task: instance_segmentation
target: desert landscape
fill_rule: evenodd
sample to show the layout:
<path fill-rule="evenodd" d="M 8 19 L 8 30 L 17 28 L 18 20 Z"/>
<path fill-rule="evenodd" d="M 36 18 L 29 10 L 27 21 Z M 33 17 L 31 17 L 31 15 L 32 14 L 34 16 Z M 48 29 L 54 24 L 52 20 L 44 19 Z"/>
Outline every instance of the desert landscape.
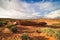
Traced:
<path fill-rule="evenodd" d="M 26 19 L 26 20 L 20 20 L 20 19 L 0 19 L 0 40 L 60 40 L 60 39 L 55 38 L 54 36 L 52 36 L 53 34 L 51 30 L 58 30 L 60 32 L 60 24 L 59 24 L 60 23 L 60 19 L 43 19 L 43 18 L 42 19 Z M 50 36 L 48 35 L 49 33 L 47 33 L 47 35 L 45 34 L 46 32 L 50 32 L 51 31 L 51 33 L 50 33 L 51 35 Z M 42 29 L 44 29 L 44 31 L 41 31 Z M 45 31 L 46 29 L 47 31 Z M 56 33 L 57 31 L 55 31 Z M 50 30 L 50 31 L 47 30 Z M 45 31 L 45 32 L 44 32 Z M 54 31 L 53 31 L 54 32 Z M 52 34 L 51 33 L 52 33 Z"/>
<path fill-rule="evenodd" d="M 60 0 L 0 0 L 0 40 L 60 40 Z"/>

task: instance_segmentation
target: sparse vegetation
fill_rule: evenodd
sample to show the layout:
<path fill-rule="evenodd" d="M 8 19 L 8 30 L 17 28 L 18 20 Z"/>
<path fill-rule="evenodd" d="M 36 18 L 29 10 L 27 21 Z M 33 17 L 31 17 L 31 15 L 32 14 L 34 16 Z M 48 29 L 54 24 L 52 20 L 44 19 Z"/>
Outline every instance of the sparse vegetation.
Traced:
<path fill-rule="evenodd" d="M 12 19 L 11 20 L 9 19 L 8 21 L 7 19 L 2 19 L 2 20 L 0 20 L 0 22 L 1 24 L 0 24 L 0 40 L 60 40 L 60 31 L 57 30 L 60 30 L 60 28 L 57 27 L 60 27 L 60 26 L 57 26 L 57 25 L 60 25 L 60 22 L 57 22 L 58 20 L 54 21 L 55 19 L 54 20 L 51 20 L 50 19 L 49 20 L 48 19 L 46 20 L 45 18 L 44 20 L 41 19 L 41 20 L 38 19 L 38 20 L 35 20 L 36 19 L 28 21 L 28 20 L 17 20 L 17 19 L 16 20 L 14 19 L 14 20 Z M 45 27 L 52 27 L 52 28 L 45 28 Z M 27 33 L 24 33 L 24 32 L 27 32 Z M 16 27 L 16 25 L 18 26 Z M 54 25 L 56 25 L 55 27 Z M 45 39 L 46 37 L 47 39 Z M 60 18 L 59 21 L 60 21 Z M 17 22 L 17 24 L 16 23 Z M 41 29 L 43 29 L 41 30 Z M 56 30 L 56 29 L 58 29 Z M 45 34 L 47 34 L 45 35 Z M 55 38 L 57 38 L 55 39 Z M 15 21 L 14 20 L 15 20 Z M 35 20 L 35 21 L 34 20 Z M 17 24 L 18 24 L 18 25 Z M 22 25 L 21 24 L 22 24 Z M 50 25 L 49 25 L 50 24 Z M 46 25 L 46 26 L 45 26 Z M 54 29 L 55 28 L 55 29 Z M 18 30 L 18 31 L 17 31 Z M 17 33 L 16 32 L 17 32 Z"/>
<path fill-rule="evenodd" d="M 6 27 L 10 29 L 13 27 L 16 27 L 16 25 L 12 24 L 14 25 L 7 25 Z"/>
<path fill-rule="evenodd" d="M 0 22 L 0 27 L 2 27 L 6 25 L 8 23 L 4 22 Z"/>
<path fill-rule="evenodd" d="M 14 33 L 18 32 L 17 31 L 16 25 L 8 25 L 7 28 L 9 29 Z"/>
<path fill-rule="evenodd" d="M 15 33 L 17 32 L 17 28 L 15 27 L 11 27 L 10 31 L 11 30 L 14 34 Z"/>
<path fill-rule="evenodd" d="M 21 37 L 22 40 L 29 40 L 29 37 L 27 33 L 23 33 Z"/>
<path fill-rule="evenodd" d="M 60 23 L 55 23 L 57 24 L 51 24 L 55 26 L 60 26 Z"/>
<path fill-rule="evenodd" d="M 53 28 L 44 28 L 42 31 L 42 33 L 44 33 L 48 36 L 50 36 L 54 37 L 58 40 L 60 40 L 60 32 L 57 30 Z"/>

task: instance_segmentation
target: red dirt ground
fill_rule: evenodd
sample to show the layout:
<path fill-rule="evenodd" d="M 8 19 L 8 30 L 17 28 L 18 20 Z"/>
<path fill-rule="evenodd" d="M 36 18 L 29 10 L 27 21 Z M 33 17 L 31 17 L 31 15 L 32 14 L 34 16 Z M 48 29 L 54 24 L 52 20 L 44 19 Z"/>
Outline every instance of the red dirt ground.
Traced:
<path fill-rule="evenodd" d="M 39 33 L 35 32 L 36 28 L 41 29 L 46 27 L 40 26 L 26 26 L 20 25 L 20 22 L 18 20 L 19 24 L 17 26 L 18 32 L 15 34 L 7 34 L 6 36 L 6 34 L 2 36 L 6 38 L 6 39 L 2 38 L 2 39 L 0 37 L 0 40 L 11 40 L 15 40 L 14 38 L 14 37 L 17 38 L 16 40 L 22 40 L 20 39 L 19 39 L 22 34 L 22 33 L 27 32 L 30 38 L 30 40 L 57 40 L 53 37 L 46 36 L 44 33 Z M 43 21 L 44 23 L 44 21 L 48 23 L 48 25 L 50 25 L 54 23 L 58 23 L 58 21 L 54 20 L 55 21 L 51 20 L 46 20 L 42 19 L 44 20 L 37 20 L 39 21 L 35 20 L 31 20 L 38 23 L 39 22 Z M 8 24 L 14 24 L 10 22 L 9 22 Z M 56 28 L 56 29 L 60 29 L 60 28 Z M 10 37 L 7 36 L 10 35 Z M 29 19 L 29 21 L 30 21 L 30 20 Z M 8 38 L 9 39 L 7 39 L 7 38 Z"/>

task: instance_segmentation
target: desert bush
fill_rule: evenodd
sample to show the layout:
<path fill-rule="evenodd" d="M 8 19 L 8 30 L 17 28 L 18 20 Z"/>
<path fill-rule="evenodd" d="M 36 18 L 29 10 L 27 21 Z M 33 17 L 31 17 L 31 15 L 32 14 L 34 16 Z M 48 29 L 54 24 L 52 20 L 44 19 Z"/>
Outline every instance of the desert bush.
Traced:
<path fill-rule="evenodd" d="M 50 36 L 54 37 L 58 40 L 60 40 L 60 32 L 57 30 L 53 28 L 44 28 L 43 30 L 42 28 L 42 33 L 44 33 L 48 36 Z"/>
<path fill-rule="evenodd" d="M 1 27 L 7 24 L 6 22 L 0 22 L 0 27 Z"/>
<path fill-rule="evenodd" d="M 16 25 L 8 25 L 7 28 L 9 29 L 14 33 L 18 32 L 17 31 Z"/>
<path fill-rule="evenodd" d="M 15 33 L 17 32 L 17 28 L 15 27 L 11 27 L 10 31 L 11 30 L 14 34 Z"/>
<path fill-rule="evenodd" d="M 21 37 L 22 40 L 29 40 L 29 37 L 27 33 L 23 33 Z"/>

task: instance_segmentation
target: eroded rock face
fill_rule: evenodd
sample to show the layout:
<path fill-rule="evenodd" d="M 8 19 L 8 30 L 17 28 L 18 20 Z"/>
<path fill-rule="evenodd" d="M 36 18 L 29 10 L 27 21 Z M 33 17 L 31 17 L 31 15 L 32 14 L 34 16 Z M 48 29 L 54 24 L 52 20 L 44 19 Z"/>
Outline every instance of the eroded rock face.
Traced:
<path fill-rule="evenodd" d="M 1 32 L 6 33 L 13 33 L 7 28 L 3 28 L 5 29 Z"/>

